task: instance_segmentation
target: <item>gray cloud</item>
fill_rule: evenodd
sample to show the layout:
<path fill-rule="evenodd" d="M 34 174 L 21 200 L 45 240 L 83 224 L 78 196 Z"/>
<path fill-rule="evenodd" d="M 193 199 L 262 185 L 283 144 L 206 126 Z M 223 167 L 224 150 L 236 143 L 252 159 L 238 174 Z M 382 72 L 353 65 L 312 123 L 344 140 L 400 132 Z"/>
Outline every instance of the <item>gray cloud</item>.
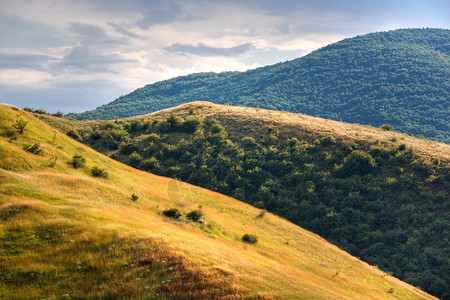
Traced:
<path fill-rule="evenodd" d="M 112 72 L 111 67 L 116 64 L 120 63 L 124 63 L 135 62 L 134 60 L 126 59 L 114 54 L 104 54 L 100 53 L 95 48 L 87 46 L 78 46 L 73 48 L 71 52 L 63 58 L 61 65 L 65 67 L 74 67 L 88 71 L 101 72 L 107 71 Z"/>
<path fill-rule="evenodd" d="M 110 23 L 106 23 L 110 26 L 116 31 L 128 37 L 136 39 L 144 39 L 142 36 L 138 35 L 127 29 L 125 25 L 113 23 L 114 22 L 108 22 Z"/>
<path fill-rule="evenodd" d="M 184 54 L 191 54 L 199 56 L 237 56 L 242 54 L 252 49 L 252 44 L 248 43 L 233 47 L 227 48 L 223 48 L 211 47 L 204 44 L 200 42 L 197 46 L 186 44 L 179 44 L 177 43 L 163 49 L 173 53 Z"/>
<path fill-rule="evenodd" d="M 172 22 L 179 21 L 189 21 L 197 19 L 185 12 L 180 4 L 174 1 L 155 1 L 150 5 L 144 1 L 141 2 L 142 14 L 142 18 L 137 21 L 136 24 L 139 28 L 146 30 L 154 25 L 159 24 L 168 24 Z"/>
<path fill-rule="evenodd" d="M 68 30 L 73 33 L 75 33 L 80 43 L 89 46 L 104 46 L 129 45 L 130 43 L 129 39 L 125 37 L 121 38 L 116 38 L 109 36 L 107 32 L 103 28 L 99 26 L 88 24 L 76 22 L 68 22 L 69 26 Z"/>
<path fill-rule="evenodd" d="M 45 55 L 31 54 L 0 54 L 0 69 L 28 68 L 30 68 L 41 71 L 46 70 L 49 63 L 53 63 L 58 61 L 58 58 L 53 57 Z"/>

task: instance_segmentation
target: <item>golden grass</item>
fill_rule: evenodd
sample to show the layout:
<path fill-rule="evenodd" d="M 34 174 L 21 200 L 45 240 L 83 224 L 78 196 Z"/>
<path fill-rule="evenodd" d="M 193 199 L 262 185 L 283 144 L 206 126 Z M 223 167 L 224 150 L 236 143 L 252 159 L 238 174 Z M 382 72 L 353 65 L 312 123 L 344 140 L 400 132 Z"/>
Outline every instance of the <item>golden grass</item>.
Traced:
<path fill-rule="evenodd" d="M 327 242 L 322 238 L 270 213 L 258 218 L 259 210 L 229 197 L 170 179 L 139 171 L 112 160 L 74 141 L 28 114 L 6 106 L 0 106 L 0 286 L 0 298 L 136 298 L 161 299 L 167 298 L 200 299 L 432 299 L 435 298 L 361 261 Z M 204 224 L 182 221 L 172 221 L 160 215 L 161 210 L 176 206 L 185 214 L 200 205 L 204 208 Z M 6 136 L 18 113 L 29 123 L 24 133 L 15 139 Z M 74 154 L 82 154 L 87 160 L 86 167 L 76 170 L 66 164 Z M 22 144 L 39 141 L 44 151 L 43 157 L 22 150 Z M 94 165 L 105 168 L 110 175 L 109 179 L 93 178 L 88 171 Z M 256 245 L 244 244 L 239 238 L 245 233 L 254 233 L 260 238 Z M 55 166 L 47 164 L 50 157 L 57 157 Z M 133 192 L 140 197 L 135 203 L 129 199 Z"/>

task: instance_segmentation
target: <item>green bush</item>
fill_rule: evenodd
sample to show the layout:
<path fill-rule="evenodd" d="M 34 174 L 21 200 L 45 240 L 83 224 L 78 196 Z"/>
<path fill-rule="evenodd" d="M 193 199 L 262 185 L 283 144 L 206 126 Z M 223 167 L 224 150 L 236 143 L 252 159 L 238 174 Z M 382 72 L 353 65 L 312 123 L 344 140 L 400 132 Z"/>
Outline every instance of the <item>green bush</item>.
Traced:
<path fill-rule="evenodd" d="M 109 177 L 109 176 L 106 170 L 98 167 L 96 166 L 94 166 L 91 170 L 92 176 L 96 177 L 105 178 L 105 179 Z"/>
<path fill-rule="evenodd" d="M 78 141 L 82 142 L 83 140 L 82 136 L 80 134 L 77 130 L 72 129 L 70 130 L 66 133 L 69 137 L 70 137 Z"/>
<path fill-rule="evenodd" d="M 323 138 L 322 137 L 321 144 L 322 146 L 326 146 L 335 144 L 336 143 L 336 139 L 333 136 L 329 135 L 331 136 L 327 136 Z"/>
<path fill-rule="evenodd" d="M 190 212 L 186 215 L 186 218 L 195 222 L 199 221 L 200 218 L 203 217 L 203 212 L 200 210 L 194 210 Z"/>
<path fill-rule="evenodd" d="M 388 124 L 383 124 L 380 128 L 384 130 L 385 131 L 391 131 L 393 129 L 392 125 Z"/>
<path fill-rule="evenodd" d="M 38 143 L 31 145 L 25 145 L 24 144 L 23 149 L 34 154 L 39 155 L 43 155 L 43 151 L 40 147 L 40 144 Z"/>
<path fill-rule="evenodd" d="M 81 155 L 74 155 L 69 163 L 74 169 L 80 168 L 84 166 L 86 162 L 85 158 Z"/>
<path fill-rule="evenodd" d="M 339 175 L 345 177 L 353 175 L 364 175 L 372 172 L 375 167 L 375 161 L 370 154 L 360 150 L 355 150 L 347 157 L 346 157 L 342 166 L 339 170 Z"/>
<path fill-rule="evenodd" d="M 18 130 L 19 134 L 23 134 L 24 131 L 26 126 L 27 126 L 28 122 L 25 121 L 19 117 L 18 117 L 13 126 L 14 128 Z"/>
<path fill-rule="evenodd" d="M 257 243 L 258 239 L 258 237 L 256 235 L 252 234 L 244 234 L 241 239 L 242 239 L 242 241 L 246 243 L 253 244 Z"/>
<path fill-rule="evenodd" d="M 130 155 L 129 160 L 129 165 L 130 165 L 135 168 L 138 167 L 142 160 L 142 157 L 135 151 Z"/>
<path fill-rule="evenodd" d="M 180 211 L 176 208 L 169 208 L 171 209 L 164 210 L 163 213 L 164 216 L 174 219 L 179 219 L 181 216 L 182 215 Z"/>

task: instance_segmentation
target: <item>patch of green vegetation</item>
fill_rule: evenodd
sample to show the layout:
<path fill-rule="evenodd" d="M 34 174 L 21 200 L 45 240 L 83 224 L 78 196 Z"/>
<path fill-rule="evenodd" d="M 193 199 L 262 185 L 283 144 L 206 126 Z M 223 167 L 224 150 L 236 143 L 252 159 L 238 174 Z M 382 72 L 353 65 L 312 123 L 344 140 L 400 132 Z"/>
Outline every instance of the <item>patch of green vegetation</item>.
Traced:
<path fill-rule="evenodd" d="M 50 194 L 38 191 L 34 188 L 23 184 L 9 183 L 0 183 L 0 194 L 17 197 L 19 198 L 26 199 L 28 198 L 33 199 L 41 200 L 46 202 L 53 203 L 61 201 L 61 199 Z"/>

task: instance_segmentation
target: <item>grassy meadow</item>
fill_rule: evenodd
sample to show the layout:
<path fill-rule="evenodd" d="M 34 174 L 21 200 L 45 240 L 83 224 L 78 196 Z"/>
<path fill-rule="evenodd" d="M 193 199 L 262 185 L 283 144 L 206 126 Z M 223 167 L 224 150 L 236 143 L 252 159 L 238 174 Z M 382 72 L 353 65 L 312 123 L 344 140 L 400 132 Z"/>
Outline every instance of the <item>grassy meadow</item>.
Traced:
<path fill-rule="evenodd" d="M 79 143 L 39 120 L 31 114 L 7 105 L 0 105 L 0 298 L 9 299 L 122 298 L 163 299 L 436 299 L 422 291 L 395 278 L 361 261 L 315 235 L 281 218 L 220 194 L 177 181 L 140 171 L 115 161 Z M 162 215 L 162 211 L 176 206 L 184 215 L 193 210 L 201 209 L 205 215 L 200 222 L 187 221 L 184 216 L 179 220 L 172 220 Z M 82 155 L 87 163 L 77 170 L 68 164 L 75 155 Z M 95 166 L 108 171 L 108 178 L 93 177 L 90 170 Z M 252 245 L 242 242 L 241 237 L 246 233 L 258 235 L 258 242 Z M 37 144 L 42 153 L 34 154 L 24 149 Z M 21 121 L 26 123 L 22 134 L 18 128 Z M 404 138 L 399 134 L 390 132 L 385 134 Z M 130 200 L 133 193 L 139 197 L 136 201 Z M 342 129 L 345 134 L 358 134 Z M 321 126 L 313 121 L 310 126 Z M 264 116 L 258 109 L 255 113 Z M 427 142 L 418 140 L 418 144 Z"/>

